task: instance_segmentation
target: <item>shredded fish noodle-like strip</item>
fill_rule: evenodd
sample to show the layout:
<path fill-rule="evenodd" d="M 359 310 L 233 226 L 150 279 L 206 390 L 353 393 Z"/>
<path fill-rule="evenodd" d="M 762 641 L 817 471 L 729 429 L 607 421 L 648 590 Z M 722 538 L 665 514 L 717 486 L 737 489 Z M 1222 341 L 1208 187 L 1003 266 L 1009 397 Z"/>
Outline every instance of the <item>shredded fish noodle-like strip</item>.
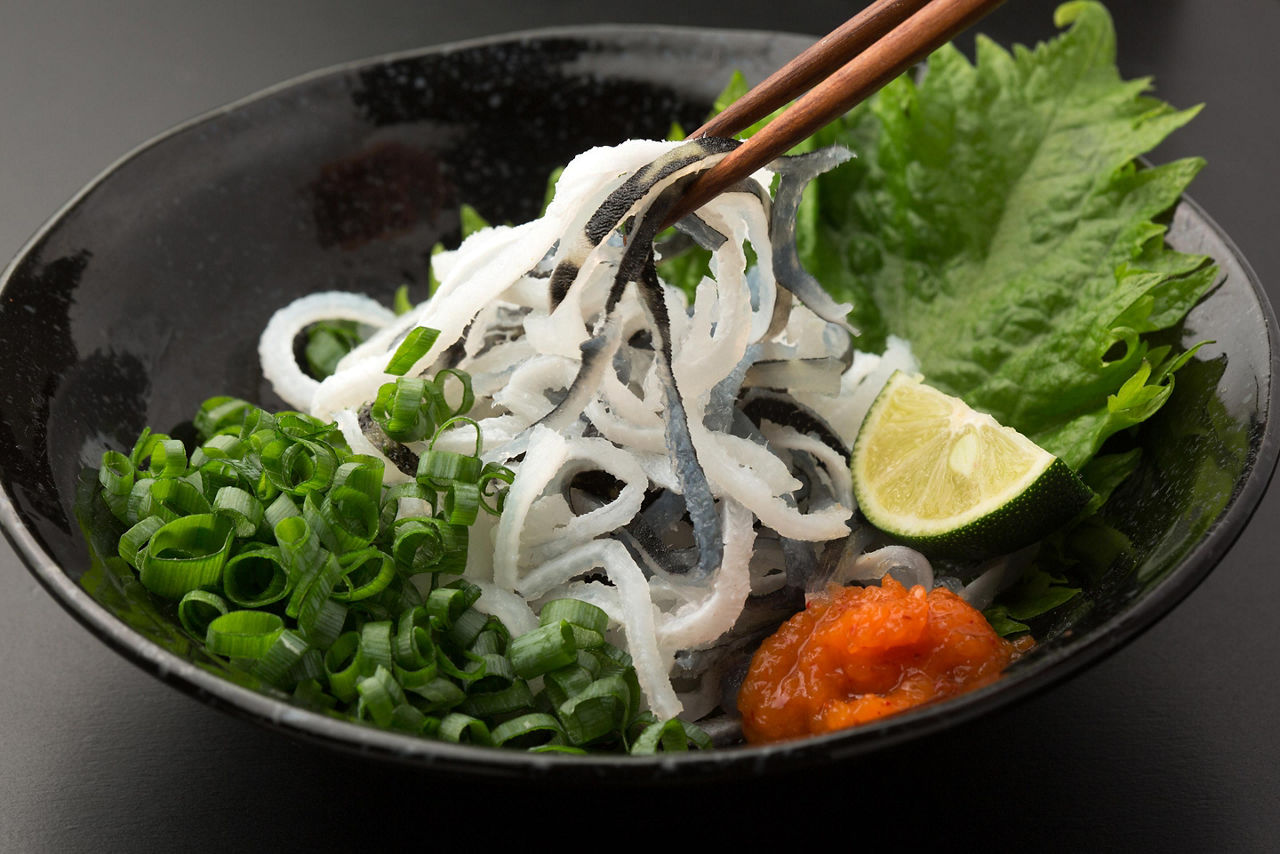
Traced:
<path fill-rule="evenodd" d="M 779 540 L 814 542 L 846 537 L 854 507 L 845 455 L 796 424 L 750 423 L 735 404 L 750 383 L 766 383 L 850 443 L 861 416 L 847 400 L 872 398 L 891 367 L 911 361 L 901 347 L 884 358 L 854 353 L 837 305 L 796 274 L 794 247 L 775 246 L 772 238 L 794 239 L 794 230 L 778 223 L 767 190 L 773 175 L 765 171 L 703 207 L 688 231 L 711 249 L 711 265 L 692 300 L 656 279 L 652 242 L 658 223 L 686 183 L 737 145 L 724 139 L 683 143 L 640 141 L 588 151 L 566 166 L 545 216 L 525 225 L 484 230 L 434 261 L 441 284 L 433 297 L 397 319 L 375 311 L 379 331 L 343 359 L 333 377 L 301 384 L 277 363 L 290 356 L 298 319 L 317 307 L 291 305 L 262 339 L 264 373 L 290 389 L 289 403 L 336 422 L 354 450 L 387 458 L 362 431 L 359 413 L 377 395 L 391 351 L 412 328 L 425 325 L 442 333 L 408 375 L 452 367 L 471 374 L 485 459 L 504 462 L 516 472 L 501 515 L 474 526 L 466 573 L 483 591 L 478 607 L 498 616 L 518 633 L 536 625 L 535 611 L 548 599 L 575 595 L 601 607 L 632 657 L 647 707 L 662 718 L 678 715 L 684 704 L 670 680 L 677 653 L 724 642 L 751 599 L 786 585 Z M 802 182 L 848 157 L 838 152 L 780 165 L 787 197 L 780 215 L 793 216 Z M 662 512 L 657 530 L 645 526 L 646 494 L 684 502 L 684 514 Z M 813 503 L 795 498 L 805 485 L 787 461 L 797 459 L 821 481 Z M 580 478 L 613 483 L 612 494 L 581 494 Z M 701 711 L 714 692 L 703 684 L 687 697 Z M 442 449 L 471 442 L 469 434 L 441 437 Z M 671 558 L 636 544 L 657 536 Z M 404 446 L 415 455 L 426 450 L 421 441 Z M 409 477 L 388 464 L 388 479 Z M 748 244 L 757 261 L 748 271 Z"/>

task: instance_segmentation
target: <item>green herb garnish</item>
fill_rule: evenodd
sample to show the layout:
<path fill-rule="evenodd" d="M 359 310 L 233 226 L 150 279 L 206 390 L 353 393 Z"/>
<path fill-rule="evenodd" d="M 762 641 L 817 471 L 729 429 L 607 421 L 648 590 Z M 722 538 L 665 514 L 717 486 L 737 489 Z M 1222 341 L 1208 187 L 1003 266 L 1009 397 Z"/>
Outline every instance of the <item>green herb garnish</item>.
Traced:
<path fill-rule="evenodd" d="M 1116 68 L 1114 32 L 1107 11 L 1096 2 L 1072 2 L 1059 7 L 1055 21 L 1071 28 L 1052 41 L 1011 54 L 980 36 L 975 66 L 950 45 L 933 54 L 922 80 L 900 79 L 820 135 L 820 142 L 845 144 L 859 155 L 853 162 L 820 178 L 817 194 L 820 216 L 805 266 L 839 297 L 855 304 L 850 320 L 863 334 L 858 346 L 875 350 L 889 332 L 909 340 L 928 381 L 1012 427 L 1079 470 L 1109 435 L 1155 413 L 1173 379 L 1159 370 L 1143 334 L 1175 326 L 1214 283 L 1217 273 L 1208 258 L 1176 252 L 1165 245 L 1162 220 L 1204 162 L 1191 158 L 1145 169 L 1134 161 L 1194 116 L 1199 109 L 1178 110 L 1145 95 L 1149 80 L 1123 81 Z M 1117 418 L 1116 396 L 1142 399 L 1127 417 Z M 1159 388 L 1139 395 L 1134 385 Z"/>
<path fill-rule="evenodd" d="M 567 599 L 544 606 L 541 628 L 515 638 L 499 620 L 474 608 L 481 589 L 457 576 L 466 568 L 469 532 L 481 509 L 498 514 L 513 473 L 504 467 L 481 461 L 478 429 L 474 454 L 428 449 L 413 482 L 384 486 L 382 459 L 353 454 L 334 426 L 299 413 L 269 413 L 238 399 L 220 397 L 207 400 L 194 420 L 199 440 L 189 455 L 183 441 L 145 430 L 129 454 L 107 450 L 98 475 L 96 521 L 92 541 L 114 542 L 116 555 L 103 555 L 159 601 L 168 601 L 183 629 L 229 670 L 319 711 L 443 740 L 540 750 L 679 750 L 710 746 L 700 729 L 639 714 L 640 686 L 626 653 L 605 641 L 608 617 L 595 606 Z M 406 408 L 423 414 L 422 439 L 458 427 L 476 427 L 465 415 L 474 400 L 466 373 L 450 369 L 409 389 Z M 435 332 L 415 329 L 415 353 Z M 446 402 L 445 384 L 457 384 L 459 402 Z"/>

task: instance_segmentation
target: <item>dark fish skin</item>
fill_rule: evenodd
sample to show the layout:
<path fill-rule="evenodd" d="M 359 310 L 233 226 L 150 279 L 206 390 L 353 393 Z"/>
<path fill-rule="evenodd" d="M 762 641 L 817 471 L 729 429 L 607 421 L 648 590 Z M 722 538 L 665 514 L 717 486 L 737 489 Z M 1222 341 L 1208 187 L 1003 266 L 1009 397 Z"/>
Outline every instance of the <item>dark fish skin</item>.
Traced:
<path fill-rule="evenodd" d="M 774 248 L 773 271 L 778 284 L 790 291 L 818 316 L 827 321 L 848 328 L 846 313 L 819 282 L 802 267 L 798 255 L 795 233 L 796 214 L 804 188 L 812 179 L 852 158 L 852 153 L 841 147 L 829 147 L 805 154 L 779 158 L 769 166 L 781 176 L 773 200 L 773 214 L 770 219 L 770 240 Z"/>
<path fill-rule="evenodd" d="M 708 430 L 722 432 L 730 430 L 734 423 L 738 400 L 743 380 L 752 363 L 758 358 L 759 350 L 758 345 L 753 344 L 748 346 L 746 354 L 728 375 L 712 388 L 704 414 L 703 424 Z"/>
<path fill-rule="evenodd" d="M 710 226 L 695 213 L 687 216 L 680 221 L 677 226 L 679 230 L 688 236 L 697 245 L 705 249 L 713 251 L 723 245 L 728 237 Z"/>
<path fill-rule="evenodd" d="M 742 400 L 740 406 L 742 412 L 758 427 L 763 420 L 768 420 L 781 426 L 789 426 L 804 434 L 811 434 L 848 460 L 851 451 L 828 424 L 814 412 L 804 407 L 787 396 L 760 389 L 752 389 Z"/>
<path fill-rule="evenodd" d="M 629 210 L 652 189 L 688 167 L 705 160 L 710 156 L 727 154 L 741 144 L 735 140 L 715 137 L 703 137 L 680 146 L 638 170 L 610 195 L 589 220 L 584 230 L 587 241 L 593 246 L 597 245 L 611 234 Z"/>
<path fill-rule="evenodd" d="M 626 547 L 637 564 L 649 577 L 654 567 L 669 575 L 684 576 L 698 563 L 697 548 L 675 549 L 668 545 L 649 523 L 644 514 L 639 514 L 614 534 Z M 603 506 L 613 499 L 609 489 L 587 483 L 580 483 L 583 479 L 581 475 L 574 482 L 574 488 L 569 490 L 568 501 L 575 513 L 589 512 Z"/>
<path fill-rule="evenodd" d="M 606 323 L 604 331 L 582 343 L 580 347 L 581 359 L 580 367 L 565 396 L 554 408 L 535 423 L 556 430 L 561 430 L 575 422 L 590 401 L 592 395 L 599 386 L 601 377 L 612 362 L 612 357 L 617 348 L 619 332 L 616 320 L 611 317 Z"/>
<path fill-rule="evenodd" d="M 697 455 L 689 430 L 687 413 L 677 388 L 671 364 L 670 322 L 651 256 L 641 294 L 645 309 L 653 321 L 660 357 L 657 361 L 658 372 L 666 389 L 667 403 L 666 437 L 693 525 L 695 541 L 699 549 L 700 560 L 692 575 L 696 577 L 705 577 L 719 568 L 723 555 L 723 539 L 711 489 Z"/>
<path fill-rule="evenodd" d="M 404 445 L 390 438 L 372 417 L 370 406 L 366 404 L 358 411 L 357 420 L 361 431 L 374 447 L 386 457 L 401 472 L 411 477 L 416 476 L 419 463 L 419 456 Z"/>
<path fill-rule="evenodd" d="M 549 286 L 551 300 L 550 304 L 552 308 L 558 306 L 564 299 L 577 276 L 580 268 L 571 261 L 563 261 L 557 265 L 551 275 Z"/>

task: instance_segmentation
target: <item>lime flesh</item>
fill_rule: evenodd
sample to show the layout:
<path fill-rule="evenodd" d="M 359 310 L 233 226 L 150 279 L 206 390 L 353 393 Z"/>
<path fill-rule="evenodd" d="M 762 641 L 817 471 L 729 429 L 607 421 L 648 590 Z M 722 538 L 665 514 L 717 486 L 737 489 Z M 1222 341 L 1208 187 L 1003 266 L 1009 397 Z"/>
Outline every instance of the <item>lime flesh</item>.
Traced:
<path fill-rule="evenodd" d="M 871 407 L 856 440 L 852 460 L 853 485 L 862 512 L 873 525 L 931 556 L 969 558 L 1001 554 L 1032 544 L 1074 517 L 1088 502 L 1091 492 L 1066 464 L 1011 428 L 906 374 L 898 372 L 891 377 Z"/>

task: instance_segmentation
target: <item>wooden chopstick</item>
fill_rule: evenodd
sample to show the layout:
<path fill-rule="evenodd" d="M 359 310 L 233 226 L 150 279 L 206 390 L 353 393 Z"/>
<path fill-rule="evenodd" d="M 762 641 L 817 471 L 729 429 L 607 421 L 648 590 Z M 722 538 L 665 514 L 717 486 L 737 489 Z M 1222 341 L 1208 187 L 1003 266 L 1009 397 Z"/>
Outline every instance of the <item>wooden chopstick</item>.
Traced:
<path fill-rule="evenodd" d="M 798 64 L 798 75 L 810 82 L 825 73 L 825 79 L 798 99 L 795 103 L 716 165 L 696 179 L 667 217 L 668 226 L 696 209 L 721 192 L 757 170 L 856 105 L 1000 5 L 1004 0 L 904 0 L 903 4 L 881 0 L 834 32 L 855 31 L 863 36 L 824 39 L 769 78 L 770 93 L 753 98 L 754 89 L 743 98 L 752 98 L 753 103 L 719 127 L 714 121 L 707 124 L 722 133 L 739 122 L 739 131 L 786 100 L 778 101 L 778 92 L 788 92 L 787 99 L 807 86 L 783 84 L 773 78 L 793 76 L 786 70 Z M 903 11 L 898 5 L 921 7 L 864 48 L 860 45 L 867 32 L 874 32 Z M 849 45 L 861 51 L 848 60 Z M 757 114 L 763 103 L 774 105 Z M 705 125 L 694 136 L 707 134 Z M 832 72 L 826 69 L 845 62 Z"/>
<path fill-rule="evenodd" d="M 804 93 L 883 37 L 931 0 L 877 0 L 797 56 L 699 128 L 689 134 L 690 138 L 705 136 L 731 137 Z"/>

